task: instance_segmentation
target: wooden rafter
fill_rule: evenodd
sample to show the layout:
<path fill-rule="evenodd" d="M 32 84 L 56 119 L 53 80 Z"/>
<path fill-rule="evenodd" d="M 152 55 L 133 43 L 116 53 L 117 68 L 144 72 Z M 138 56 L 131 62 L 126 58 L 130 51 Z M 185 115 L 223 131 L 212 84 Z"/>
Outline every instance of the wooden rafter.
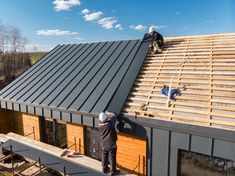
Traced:
<path fill-rule="evenodd" d="M 217 34 L 215 35 L 193 36 L 184 37 L 166 38 L 167 47 L 162 54 L 148 54 L 137 78 L 135 83 L 123 109 L 123 114 L 134 115 L 137 111 L 139 115 L 149 117 L 149 113 L 154 118 L 159 118 L 174 121 L 179 121 L 185 123 L 191 123 L 221 128 L 235 129 L 235 34 Z M 164 84 L 169 84 L 169 81 L 174 75 L 175 77 L 172 82 L 172 88 L 176 87 L 183 88 L 183 85 L 186 85 L 186 90 L 182 92 L 182 96 L 177 96 L 175 101 L 171 101 L 169 107 L 165 106 L 167 97 L 161 94 L 161 86 Z M 144 110 L 140 107 L 145 104 Z"/>

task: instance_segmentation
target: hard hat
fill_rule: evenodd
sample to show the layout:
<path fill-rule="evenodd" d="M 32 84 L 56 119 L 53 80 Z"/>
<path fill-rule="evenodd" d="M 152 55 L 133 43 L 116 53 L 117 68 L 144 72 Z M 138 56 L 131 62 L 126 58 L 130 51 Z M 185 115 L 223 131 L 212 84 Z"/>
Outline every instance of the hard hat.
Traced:
<path fill-rule="evenodd" d="M 104 122 L 107 121 L 108 115 L 106 113 L 102 112 L 99 114 L 99 118 L 100 122 Z"/>
<path fill-rule="evenodd" d="M 105 112 L 101 112 L 99 115 L 99 119 L 101 122 L 105 122 L 111 120 L 111 118 L 115 116 L 115 113 L 110 112 L 106 111 Z"/>
<path fill-rule="evenodd" d="M 149 33 L 151 33 L 155 31 L 155 30 L 154 26 L 150 26 L 149 29 Z"/>

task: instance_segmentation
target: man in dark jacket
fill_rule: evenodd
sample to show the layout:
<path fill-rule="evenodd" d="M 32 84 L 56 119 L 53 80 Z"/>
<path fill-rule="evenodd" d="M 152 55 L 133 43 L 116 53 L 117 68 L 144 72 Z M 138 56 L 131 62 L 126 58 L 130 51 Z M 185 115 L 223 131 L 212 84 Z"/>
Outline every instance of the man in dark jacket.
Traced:
<path fill-rule="evenodd" d="M 104 173 L 108 173 L 109 172 L 108 161 L 109 160 L 111 167 L 111 175 L 115 175 L 119 173 L 120 171 L 116 169 L 116 158 L 117 146 L 116 147 L 117 136 L 116 131 L 114 125 L 111 121 L 112 120 L 117 116 L 113 113 L 109 112 L 106 111 L 105 113 L 101 112 L 99 115 L 99 119 L 100 121 L 99 126 L 99 130 L 101 134 L 101 138 L 102 154 L 102 168 Z"/>
<path fill-rule="evenodd" d="M 162 35 L 155 30 L 154 26 L 151 26 L 149 29 L 149 33 L 152 40 L 152 44 L 150 46 L 151 50 L 152 49 L 155 54 L 157 53 L 161 53 L 162 51 L 162 49 L 164 45 L 164 40 Z"/>

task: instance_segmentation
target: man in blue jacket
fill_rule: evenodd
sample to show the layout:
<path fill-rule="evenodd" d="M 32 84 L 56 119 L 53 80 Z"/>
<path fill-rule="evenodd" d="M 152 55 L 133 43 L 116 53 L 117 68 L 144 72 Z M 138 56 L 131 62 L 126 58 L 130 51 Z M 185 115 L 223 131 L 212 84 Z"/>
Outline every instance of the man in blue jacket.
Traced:
<path fill-rule="evenodd" d="M 173 88 L 175 89 L 171 89 L 170 92 L 170 99 L 173 100 L 174 100 L 176 95 L 181 95 L 181 90 L 178 88 Z M 161 90 L 163 95 L 164 95 L 168 96 L 169 88 L 167 85 L 163 85 L 162 89 Z"/>

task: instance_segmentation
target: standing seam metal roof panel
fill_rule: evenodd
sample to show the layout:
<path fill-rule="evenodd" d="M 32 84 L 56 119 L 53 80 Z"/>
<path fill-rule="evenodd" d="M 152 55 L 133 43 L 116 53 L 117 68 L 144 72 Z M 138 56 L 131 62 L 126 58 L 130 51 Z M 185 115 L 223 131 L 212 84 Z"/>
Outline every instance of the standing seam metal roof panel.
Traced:
<path fill-rule="evenodd" d="M 56 114 L 69 113 L 71 118 L 73 113 L 78 118 L 77 114 L 86 115 L 94 117 L 98 115 L 98 113 L 107 109 L 111 110 L 116 113 L 119 113 L 132 86 L 148 51 L 148 47 L 151 41 L 135 40 L 129 40 L 125 41 L 119 41 L 92 43 L 69 45 L 60 45 L 55 48 L 10 84 L 0 91 L 1 108 L 13 109 L 30 113 L 38 113 L 50 116 Z"/>

